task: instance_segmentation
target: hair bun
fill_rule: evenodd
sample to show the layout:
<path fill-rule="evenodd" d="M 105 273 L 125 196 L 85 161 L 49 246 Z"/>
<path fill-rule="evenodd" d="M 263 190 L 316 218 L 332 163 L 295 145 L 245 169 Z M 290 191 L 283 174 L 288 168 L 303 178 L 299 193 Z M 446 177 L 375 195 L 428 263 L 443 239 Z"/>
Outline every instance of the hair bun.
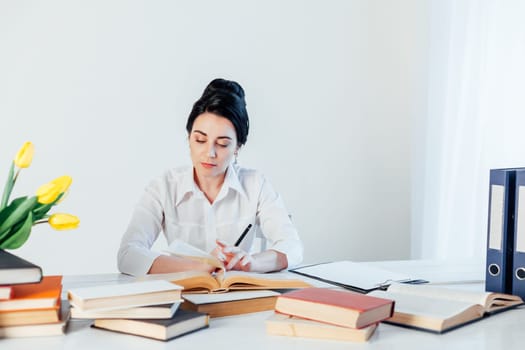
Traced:
<path fill-rule="evenodd" d="M 240 99 L 244 100 L 245 94 L 243 89 L 237 82 L 223 79 L 221 78 L 216 78 L 210 82 L 203 92 L 202 97 L 210 94 L 219 92 L 223 93 L 236 95 Z"/>

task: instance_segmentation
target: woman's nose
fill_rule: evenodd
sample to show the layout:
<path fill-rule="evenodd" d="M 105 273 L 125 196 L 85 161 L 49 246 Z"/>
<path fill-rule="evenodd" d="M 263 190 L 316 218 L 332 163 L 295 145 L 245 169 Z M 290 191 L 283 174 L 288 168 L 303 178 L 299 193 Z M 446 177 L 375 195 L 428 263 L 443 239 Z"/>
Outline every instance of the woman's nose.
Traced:
<path fill-rule="evenodd" d="M 214 145 L 210 146 L 208 152 L 208 156 L 212 158 L 216 157 L 216 151 L 214 146 L 212 146 Z"/>

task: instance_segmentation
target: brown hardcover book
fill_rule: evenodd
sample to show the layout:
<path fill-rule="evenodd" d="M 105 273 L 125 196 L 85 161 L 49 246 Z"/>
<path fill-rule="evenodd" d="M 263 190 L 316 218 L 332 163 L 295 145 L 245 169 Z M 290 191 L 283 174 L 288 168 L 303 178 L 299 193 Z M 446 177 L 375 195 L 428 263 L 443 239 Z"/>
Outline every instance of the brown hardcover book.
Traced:
<path fill-rule="evenodd" d="M 211 317 L 218 317 L 236 315 L 262 311 L 273 310 L 277 297 L 280 293 L 268 290 L 255 290 L 253 291 L 236 291 L 227 293 L 207 294 L 186 294 L 183 296 L 185 300 L 181 306 L 182 309 L 196 311 L 206 313 Z"/>
<path fill-rule="evenodd" d="M 209 323 L 209 316 L 205 314 L 191 311 L 181 310 L 179 309 L 172 318 L 168 319 L 96 319 L 93 326 L 97 328 L 156 339 L 165 341 L 208 327 Z"/>
<path fill-rule="evenodd" d="M 510 309 L 523 304 L 523 300 L 518 296 L 489 292 L 479 292 L 435 286 L 398 284 L 392 284 L 387 291 L 374 291 L 369 294 L 379 297 L 395 300 L 396 305 L 393 317 L 385 322 L 402 326 L 424 330 L 437 333 L 443 333 L 481 319 L 492 314 Z"/>
<path fill-rule="evenodd" d="M 365 342 L 372 336 L 378 325 L 377 323 L 358 329 L 338 326 L 316 321 L 276 313 L 266 320 L 266 329 L 268 334 L 273 335 L 311 338 L 359 342 Z"/>
<path fill-rule="evenodd" d="M 386 319 L 392 316 L 394 309 L 394 302 L 391 300 L 347 291 L 322 288 L 308 288 L 283 294 L 277 298 L 275 310 L 280 313 L 351 328 L 361 328 Z"/>

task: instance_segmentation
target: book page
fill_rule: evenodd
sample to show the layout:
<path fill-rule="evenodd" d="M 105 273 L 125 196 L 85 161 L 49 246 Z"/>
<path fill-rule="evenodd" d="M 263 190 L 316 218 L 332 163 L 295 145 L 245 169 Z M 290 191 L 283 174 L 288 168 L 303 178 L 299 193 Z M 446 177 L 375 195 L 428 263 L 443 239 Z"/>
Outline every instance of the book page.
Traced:
<path fill-rule="evenodd" d="M 208 264 L 217 268 L 220 270 L 224 270 L 225 268 L 223 263 L 214 256 L 187 243 L 180 240 L 175 240 L 167 247 L 166 252 L 173 255 L 199 261 Z"/>
<path fill-rule="evenodd" d="M 204 271 L 182 271 L 184 272 L 179 272 L 159 274 L 150 274 L 143 276 L 137 277 L 136 280 L 139 281 L 164 280 L 181 286 L 184 288 L 183 293 L 190 291 L 201 291 L 205 290 L 207 292 L 212 291 L 220 287 L 218 282 L 215 276 Z"/>
<path fill-rule="evenodd" d="M 387 291 L 383 291 L 377 290 L 366 294 L 378 297 L 395 300 L 395 312 L 400 313 L 408 314 L 416 316 L 422 316 L 439 320 L 445 320 L 453 317 L 472 307 L 475 304 L 468 302 L 440 298 L 440 300 L 430 296 L 425 296 L 401 292 L 391 292 L 390 289 Z M 478 314 L 481 318 L 483 311 L 480 304 Z"/>
<path fill-rule="evenodd" d="M 442 299 L 468 303 L 469 304 L 478 304 L 485 307 L 490 293 L 486 292 L 477 292 L 455 289 L 434 286 L 422 285 L 414 285 L 395 283 L 388 287 L 388 292 L 413 296 L 417 295 L 432 298 L 433 300 L 438 299 Z"/>
<path fill-rule="evenodd" d="M 239 289 L 277 289 L 298 288 L 311 287 L 311 285 L 299 279 L 293 274 L 286 272 L 260 273 L 239 271 L 226 271 L 224 274 L 221 284 L 224 288 Z"/>

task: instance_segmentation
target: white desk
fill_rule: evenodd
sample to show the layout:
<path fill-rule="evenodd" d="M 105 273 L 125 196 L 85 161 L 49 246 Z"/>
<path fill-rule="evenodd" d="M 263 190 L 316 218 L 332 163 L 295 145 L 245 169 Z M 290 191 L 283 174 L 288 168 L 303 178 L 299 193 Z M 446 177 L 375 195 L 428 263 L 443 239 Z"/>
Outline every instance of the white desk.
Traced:
<path fill-rule="evenodd" d="M 10 339 L 0 339 L 0 349 L 5 350 L 24 350 L 69 349 L 73 350 L 92 349 L 146 349 L 150 350 L 165 349 L 236 349 L 241 350 L 269 349 L 273 350 L 288 349 L 389 349 L 444 349 L 448 350 L 457 349 L 522 349 L 525 342 L 525 308 L 508 311 L 441 335 L 434 334 L 385 324 L 380 325 L 368 343 L 357 343 L 299 338 L 272 336 L 266 334 L 264 321 L 272 312 L 265 312 L 211 319 L 209 328 L 166 342 L 157 341 L 135 336 L 122 334 L 91 328 L 89 320 L 69 320 L 66 336 Z M 129 281 L 129 277 L 115 274 L 76 276 L 64 276 L 64 290 L 82 285 L 97 284 L 114 284 Z M 483 283 L 473 283 L 466 287 L 483 290 Z"/>

